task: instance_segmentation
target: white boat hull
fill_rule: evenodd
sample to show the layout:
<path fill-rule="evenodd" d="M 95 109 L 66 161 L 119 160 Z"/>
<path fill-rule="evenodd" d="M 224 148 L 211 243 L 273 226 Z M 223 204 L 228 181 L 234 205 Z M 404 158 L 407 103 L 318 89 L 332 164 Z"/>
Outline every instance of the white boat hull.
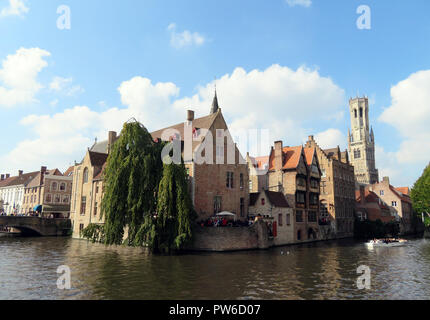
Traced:
<path fill-rule="evenodd" d="M 366 246 L 371 247 L 398 247 L 406 245 L 407 242 L 399 242 L 383 243 L 377 243 L 370 242 L 366 243 Z"/>

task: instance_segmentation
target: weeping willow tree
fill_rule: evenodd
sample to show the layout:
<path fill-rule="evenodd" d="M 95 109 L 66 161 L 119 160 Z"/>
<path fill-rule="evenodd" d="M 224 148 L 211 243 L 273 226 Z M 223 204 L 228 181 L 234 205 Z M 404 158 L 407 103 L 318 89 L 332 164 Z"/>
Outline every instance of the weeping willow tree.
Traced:
<path fill-rule="evenodd" d="M 169 252 L 173 249 L 180 249 L 192 240 L 192 223 L 196 216 L 189 194 L 185 168 L 183 164 L 178 165 L 172 163 L 170 164 L 164 164 L 162 177 L 159 184 L 157 204 L 157 214 L 147 219 L 143 229 L 147 230 L 146 239 L 147 245 L 155 252 L 160 251 Z"/>
<path fill-rule="evenodd" d="M 137 232 L 144 222 L 145 216 L 149 216 L 156 210 L 156 195 L 162 168 L 162 163 L 160 157 L 161 147 L 160 143 L 155 143 L 146 128 L 137 121 L 133 121 L 124 124 L 120 137 L 114 144 L 108 156 L 104 179 L 105 191 L 102 202 L 102 212 L 105 216 L 104 237 L 105 244 L 122 244 L 124 236 L 124 230 L 128 229 L 126 244 L 135 244 Z"/>
<path fill-rule="evenodd" d="M 108 157 L 104 175 L 104 192 L 101 207 L 105 222 L 104 226 L 90 225 L 82 231 L 81 235 L 89 240 L 102 242 L 108 245 L 118 245 L 123 243 L 130 246 L 147 246 L 155 252 L 182 248 L 192 237 L 192 224 L 195 214 L 189 194 L 185 168 L 183 164 L 163 164 L 161 160 L 161 152 L 164 144 L 154 142 L 151 136 L 144 126 L 135 121 L 124 124 L 120 137 L 113 145 Z M 123 241 L 125 234 L 127 232 L 125 241 Z"/>

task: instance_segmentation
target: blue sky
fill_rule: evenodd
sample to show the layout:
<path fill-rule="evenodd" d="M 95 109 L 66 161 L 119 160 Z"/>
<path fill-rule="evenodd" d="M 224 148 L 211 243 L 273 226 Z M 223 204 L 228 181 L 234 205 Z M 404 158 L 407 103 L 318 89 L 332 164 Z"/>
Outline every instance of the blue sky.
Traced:
<path fill-rule="evenodd" d="M 302 144 L 309 134 L 314 134 L 328 147 L 338 144 L 344 149 L 349 125 L 348 98 L 357 94 L 369 96 L 371 103 L 371 122 L 374 128 L 377 146 L 377 164 L 382 174 L 390 175 L 395 185 L 412 185 L 430 159 L 429 130 L 423 121 L 430 120 L 430 108 L 427 103 L 430 87 L 429 65 L 430 3 L 425 0 L 404 1 L 304 0 L 294 5 L 286 0 L 256 1 L 205 1 L 201 0 L 161 1 L 113 0 L 70 1 L 0 0 L 0 59 L 3 63 L 3 74 L 28 67 L 36 71 L 23 72 L 23 76 L 34 77 L 34 82 L 22 89 L 30 96 L 24 100 L 22 91 L 10 91 L 22 98 L 20 103 L 2 99 L 2 89 L 14 90 L 0 70 L 0 113 L 3 134 L 0 143 L 0 171 L 35 170 L 43 164 L 63 169 L 75 160 L 79 161 L 95 136 L 104 140 L 107 130 L 120 130 L 122 122 L 135 112 L 150 130 L 184 120 L 185 110 L 191 106 L 201 115 L 208 112 L 216 78 L 220 103 L 227 120 L 234 127 L 262 127 L 272 129 L 271 121 L 278 121 L 273 126 L 273 139 L 283 139 L 286 145 Z M 371 9 L 371 30 L 357 29 L 357 8 L 364 3 Z M 57 8 L 61 5 L 69 6 L 71 14 L 71 30 L 57 29 Z M 10 62 L 6 71 L 4 63 L 12 55 L 17 55 L 20 48 L 35 49 L 21 54 L 34 63 Z M 271 84 L 281 84 L 275 94 L 269 88 L 258 90 Z M 59 128 L 47 129 L 55 123 Z"/>

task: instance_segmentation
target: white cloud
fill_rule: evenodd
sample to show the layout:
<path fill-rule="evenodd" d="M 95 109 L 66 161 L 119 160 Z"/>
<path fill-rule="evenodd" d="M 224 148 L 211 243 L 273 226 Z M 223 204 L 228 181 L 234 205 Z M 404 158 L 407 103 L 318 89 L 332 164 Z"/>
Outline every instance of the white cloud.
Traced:
<path fill-rule="evenodd" d="M 55 77 L 54 77 L 49 86 L 51 90 L 64 93 L 65 95 L 70 96 L 75 96 L 84 92 L 84 89 L 79 85 L 73 85 L 73 78 L 64 78 L 57 76 Z"/>
<path fill-rule="evenodd" d="M 25 4 L 26 3 L 22 0 L 9 0 L 9 4 L 8 6 L 3 8 L 0 12 L 0 17 L 13 16 L 22 16 L 26 13 L 28 13 L 29 9 Z"/>
<path fill-rule="evenodd" d="M 390 107 L 386 108 L 380 117 L 379 120 L 388 124 L 396 128 L 404 140 L 399 143 L 399 149 L 396 156 L 399 163 L 421 164 L 425 161 L 429 161 L 430 155 L 430 69 L 424 71 L 420 71 L 411 75 L 391 88 L 392 103 Z"/>
<path fill-rule="evenodd" d="M 291 7 L 297 6 L 310 7 L 312 5 L 312 1 L 310 0 L 286 0 L 287 4 Z"/>
<path fill-rule="evenodd" d="M 41 84 L 37 82 L 37 77 L 41 70 L 49 64 L 43 58 L 50 56 L 50 52 L 37 48 L 20 48 L 14 55 L 8 55 L 2 63 L 2 69 L 0 69 L 0 82 L 3 86 L 0 85 L 0 106 L 11 107 L 20 104 L 29 103 L 35 101 L 34 95 L 42 88 Z"/>
<path fill-rule="evenodd" d="M 170 41 L 171 46 L 178 49 L 185 47 L 196 45 L 194 46 L 200 46 L 204 44 L 206 40 L 205 37 L 200 34 L 196 32 L 191 32 L 187 30 L 186 30 L 182 32 L 177 32 L 176 29 L 176 23 L 172 23 L 168 26 L 167 30 L 170 31 L 171 38 Z"/>
<path fill-rule="evenodd" d="M 59 100 L 57 99 L 55 99 L 51 101 L 50 104 L 52 107 L 56 107 L 58 104 Z"/>
<path fill-rule="evenodd" d="M 133 117 L 140 121 L 151 131 L 185 121 L 187 109 L 196 110 L 196 117 L 205 116 L 209 113 L 214 93 L 214 81 L 198 87 L 195 95 L 187 97 L 179 97 L 180 89 L 173 83 L 167 82 L 153 84 L 149 78 L 135 77 L 120 84 L 118 90 L 125 108 L 120 109 L 112 108 L 102 112 L 96 112 L 85 106 L 75 107 L 53 115 L 31 115 L 21 121 L 22 125 L 30 128 L 34 133 L 35 138 L 21 143 L 11 152 L 0 159 L 0 167 L 16 166 L 13 170 L 17 170 L 26 165 L 39 166 L 42 162 L 52 166 L 61 166 L 74 160 L 80 161 L 87 147 L 91 145 L 95 136 L 105 141 L 108 130 L 120 131 L 123 123 Z M 270 129 L 270 139 L 268 143 L 272 144 L 274 140 L 283 139 L 285 145 L 297 145 L 302 143 L 302 138 L 313 133 L 306 129 L 305 121 L 311 119 L 319 119 L 324 124 L 323 116 L 338 113 L 344 106 L 344 91 L 329 78 L 321 76 L 318 71 L 300 67 L 296 71 L 276 64 L 264 70 L 252 70 L 248 72 L 241 68 L 236 68 L 231 74 L 227 74 L 216 81 L 220 106 L 233 135 L 240 130 L 253 129 Z M 330 130 L 320 135 L 329 143 L 337 143 L 340 138 L 338 132 Z M 270 145 L 262 147 L 263 154 L 269 153 Z"/>
<path fill-rule="evenodd" d="M 323 132 L 316 134 L 314 138 L 315 140 L 321 148 L 325 149 L 334 148 L 338 146 L 340 147 L 341 151 L 344 151 L 347 147 L 346 145 L 347 139 L 346 137 L 340 130 L 331 128 Z"/>
<path fill-rule="evenodd" d="M 398 83 L 391 88 L 391 106 L 385 109 L 378 120 L 394 127 L 398 132 L 402 138 L 397 143 L 398 148 L 396 151 L 386 152 L 380 147 L 376 149 L 377 153 L 377 162 L 379 162 L 380 176 L 389 175 L 403 184 L 410 184 L 414 183 L 409 179 L 417 179 L 423 168 L 429 163 L 430 157 L 430 114 L 430 70 L 423 70 L 410 75 L 408 78 Z"/>

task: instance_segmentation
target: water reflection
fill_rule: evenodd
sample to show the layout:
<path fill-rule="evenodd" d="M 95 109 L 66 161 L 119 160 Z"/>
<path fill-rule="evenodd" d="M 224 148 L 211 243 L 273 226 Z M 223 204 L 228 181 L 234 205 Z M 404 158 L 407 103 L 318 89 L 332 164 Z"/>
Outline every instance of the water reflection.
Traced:
<path fill-rule="evenodd" d="M 153 256 L 143 249 L 119 247 L 107 248 L 103 245 L 63 238 L 5 238 L 0 240 L 0 299 L 7 299 L 430 299 L 430 242 L 426 240 L 415 240 L 403 247 L 367 249 L 363 244 L 352 241 L 344 241 L 275 248 L 268 251 L 255 251 L 231 253 L 220 253 L 187 254 L 176 256 Z M 69 265 L 72 273 L 72 289 L 63 291 L 56 288 L 57 275 L 56 271 L 59 265 Z M 361 265 L 368 265 L 371 269 L 372 290 L 357 290 L 357 267 Z"/>

